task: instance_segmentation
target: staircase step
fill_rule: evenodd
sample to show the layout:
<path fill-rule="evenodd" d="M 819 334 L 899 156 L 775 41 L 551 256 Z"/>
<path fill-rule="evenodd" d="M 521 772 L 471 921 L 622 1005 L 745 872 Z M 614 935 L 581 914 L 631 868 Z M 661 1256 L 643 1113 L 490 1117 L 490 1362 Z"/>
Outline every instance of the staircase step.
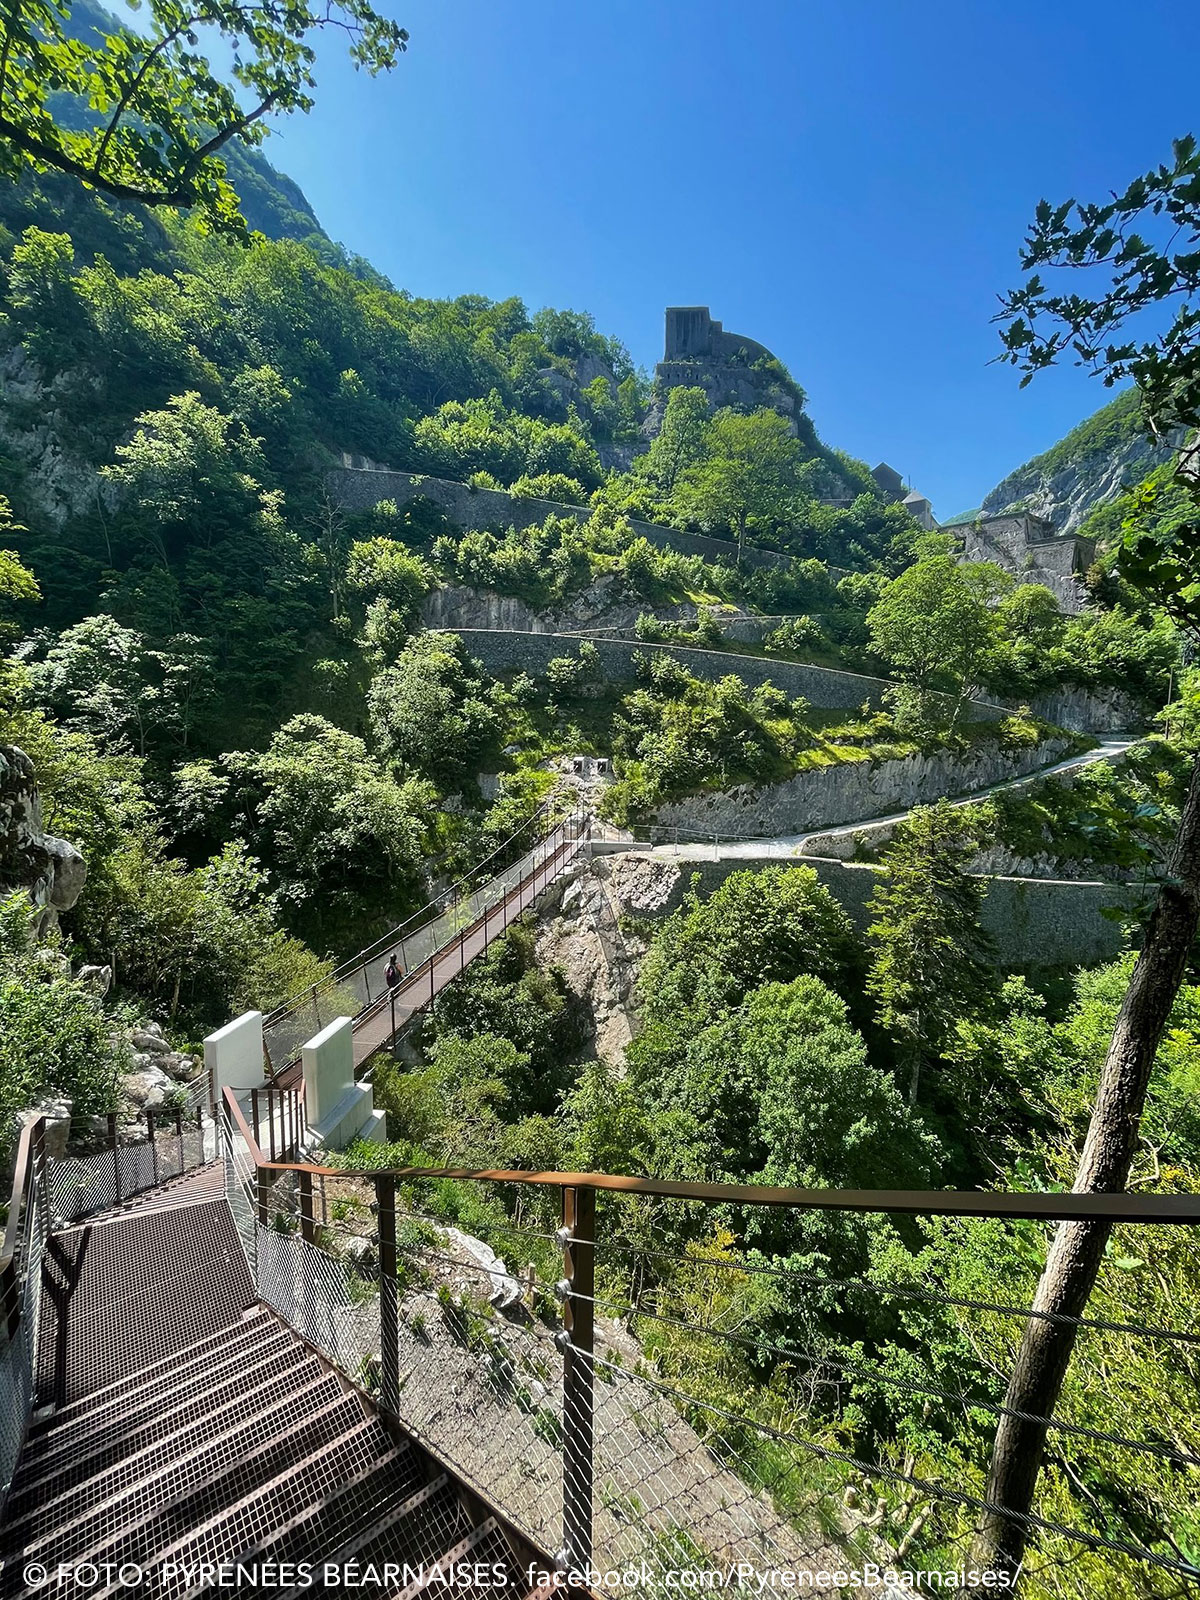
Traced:
<path fill-rule="evenodd" d="M 248 1493 L 156 1556 L 155 1565 L 160 1573 L 156 1591 L 165 1598 L 204 1593 L 209 1583 L 196 1571 L 223 1562 L 251 1563 L 258 1548 L 285 1535 L 294 1525 L 314 1517 L 328 1498 L 353 1492 L 360 1485 L 378 1479 L 380 1493 L 392 1498 L 412 1470 L 410 1447 L 393 1448 L 381 1424 L 373 1418 L 344 1434 L 331 1446 L 297 1462 L 265 1486 Z M 243 1585 L 238 1594 L 249 1592 Z"/>
<path fill-rule="evenodd" d="M 58 1409 L 48 1416 L 34 1420 L 28 1433 L 31 1440 L 51 1431 L 98 1406 L 118 1402 L 125 1396 L 141 1393 L 146 1386 L 161 1386 L 189 1365 L 235 1340 L 241 1342 L 252 1337 L 255 1330 L 279 1325 L 262 1305 L 254 1305 L 237 1321 L 210 1334 L 191 1345 L 167 1355 L 139 1370 Z"/>
<path fill-rule="evenodd" d="M 515 1576 L 516 1568 L 513 1552 L 496 1518 L 488 1517 L 455 1545 L 437 1557 L 417 1579 L 399 1591 L 398 1600 L 414 1600 L 432 1590 L 451 1589 L 455 1597 L 462 1596 L 469 1600 L 493 1600 L 499 1586 L 494 1582 L 489 1586 L 450 1580 L 451 1570 L 460 1563 L 491 1574 L 492 1568 L 501 1567 Z"/>
<path fill-rule="evenodd" d="M 425 1465 L 418 1451 L 408 1445 L 369 1474 L 331 1489 L 319 1503 L 310 1507 L 256 1547 L 248 1559 L 257 1562 L 301 1563 L 306 1561 L 316 1566 L 328 1559 L 326 1551 L 347 1539 L 388 1505 L 401 1504 L 418 1493 L 426 1482 Z M 275 1593 L 266 1589 L 250 1593 Z"/>
<path fill-rule="evenodd" d="M 86 1439 L 104 1433 L 126 1433 L 148 1416 L 162 1414 L 187 1397 L 206 1387 L 212 1393 L 230 1377 L 257 1365 L 294 1342 L 283 1328 L 272 1321 L 199 1355 L 173 1373 L 163 1375 L 143 1393 L 126 1393 L 94 1408 L 86 1404 L 69 1419 L 69 1425 L 50 1429 L 29 1440 L 24 1460 L 31 1467 L 53 1458 L 62 1449 L 78 1449 Z"/>
<path fill-rule="evenodd" d="M 113 1489 L 113 1480 L 143 1474 L 153 1461 L 161 1462 L 217 1433 L 232 1420 L 244 1415 L 252 1398 L 256 1401 L 265 1393 L 281 1398 L 322 1373 L 317 1360 L 303 1347 L 287 1347 L 260 1366 L 242 1373 L 239 1380 L 225 1386 L 220 1396 L 206 1391 L 187 1405 L 146 1425 L 137 1433 L 106 1447 L 97 1440 L 92 1451 L 74 1460 L 61 1460 L 56 1471 L 15 1482 L 6 1505 L 6 1518 L 15 1519 L 35 1505 L 43 1504 L 78 1486 L 83 1486 L 89 1503 Z M 102 1486 L 90 1483 L 102 1477 Z"/>
<path fill-rule="evenodd" d="M 59 1562 L 134 1563 L 146 1565 L 156 1551 L 208 1516 L 251 1481 L 265 1482 L 301 1453 L 319 1448 L 362 1420 L 360 1402 L 345 1393 L 332 1374 L 326 1374 L 287 1398 L 282 1408 L 277 1387 L 260 1409 L 210 1441 L 163 1464 L 99 1502 L 84 1509 L 71 1522 L 56 1521 L 53 1532 L 37 1544 L 27 1545 L 24 1553 L 53 1569 Z M 230 1490 L 229 1479 L 240 1479 L 240 1487 Z"/>
<path fill-rule="evenodd" d="M 403 1569 L 406 1564 L 411 1568 L 432 1563 L 471 1532 L 472 1524 L 455 1486 L 443 1473 L 402 1502 L 384 1511 L 330 1554 L 323 1554 L 319 1559 L 344 1567 L 356 1563 L 362 1570 L 372 1565 L 381 1570 L 389 1564 L 397 1570 L 395 1584 L 382 1584 L 373 1592 L 399 1592 L 404 1587 Z M 306 1590 L 291 1590 L 286 1600 L 299 1600 Z"/>
<path fill-rule="evenodd" d="M 211 1372 L 202 1364 L 195 1366 L 176 1384 L 153 1394 L 146 1404 L 132 1403 L 128 1414 L 106 1412 L 96 1420 L 86 1413 L 76 1418 L 73 1427 L 52 1432 L 23 1455 L 17 1485 L 23 1486 L 27 1476 L 41 1477 L 55 1470 L 57 1464 L 89 1453 L 94 1446 L 112 1451 L 126 1438 L 141 1438 L 148 1428 L 159 1432 L 179 1410 L 211 1400 L 213 1405 L 244 1388 L 246 1375 L 259 1370 L 274 1358 L 295 1352 L 295 1342 L 278 1326 L 260 1342 L 222 1358 L 219 1369 Z"/>

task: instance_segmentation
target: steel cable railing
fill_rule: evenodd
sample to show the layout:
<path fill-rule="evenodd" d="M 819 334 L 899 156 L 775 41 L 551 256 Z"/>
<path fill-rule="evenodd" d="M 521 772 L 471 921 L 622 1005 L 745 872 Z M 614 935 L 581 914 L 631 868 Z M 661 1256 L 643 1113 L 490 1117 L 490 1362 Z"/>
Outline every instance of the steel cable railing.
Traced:
<path fill-rule="evenodd" d="M 414 1169 L 380 1172 L 266 1162 L 241 1129 L 258 1203 L 258 1249 L 272 1252 L 272 1302 L 517 1528 L 576 1568 L 640 1565 L 657 1586 L 673 1566 L 806 1570 L 858 1562 L 966 1570 L 976 1520 L 990 1509 L 981 1474 L 1016 1341 L 1002 1330 L 1036 1313 L 1000 1293 L 990 1300 L 932 1282 L 913 1284 L 804 1270 L 744 1249 L 714 1255 L 695 1232 L 712 1206 L 732 1240 L 765 1205 L 821 1213 L 958 1219 L 953 1225 L 1092 1219 L 1156 1230 L 1194 1256 L 1200 1199 L 1186 1195 L 1101 1196 L 801 1191 L 573 1174 Z M 1019 1521 L 1038 1538 L 1024 1580 L 1037 1596 L 1088 1594 L 1071 1575 L 1081 1559 L 1116 1564 L 1132 1583 L 1200 1581 L 1185 1533 L 1200 1512 L 1200 1424 L 1186 1398 L 1200 1387 L 1200 1365 L 1191 1330 L 1126 1318 L 1119 1302 L 1113 1315 L 1081 1316 L 1087 1377 L 1112 1357 L 1090 1354 L 1092 1341 L 1147 1335 L 1164 1414 L 1144 1419 L 1126 1409 L 1109 1418 L 1088 1389 L 1074 1389 L 1048 1423 L 1047 1493 Z M 870 1292 L 875 1321 L 890 1304 L 932 1305 L 962 1337 L 961 1369 L 938 1367 L 934 1351 L 900 1331 L 899 1363 L 861 1337 L 846 1344 L 852 1301 Z M 1133 1520 L 1114 1520 L 1072 1485 L 1124 1472 L 1144 1480 Z M 919 1449 L 866 1419 L 891 1394 L 950 1450 Z M 551 1232 L 514 1201 L 559 1193 L 563 1227 Z M 755 1310 L 762 1292 L 773 1296 L 770 1315 Z M 459 1212 L 485 1237 L 461 1234 Z M 627 1221 L 621 1207 L 656 1202 Z"/>
<path fill-rule="evenodd" d="M 264 1045 L 271 1070 L 276 1072 L 295 1059 L 304 1041 L 340 1016 L 359 1017 L 388 1003 L 389 992 L 384 973 L 393 951 L 407 980 L 432 967 L 437 957 L 498 906 L 559 846 L 582 835 L 585 820 L 578 811 L 564 817 L 562 799 L 552 795 L 527 822 L 465 876 L 415 914 L 336 969 L 323 983 L 314 985 L 281 1005 L 264 1019 Z M 503 865 L 503 859 L 524 836 L 533 842 L 518 860 Z"/>

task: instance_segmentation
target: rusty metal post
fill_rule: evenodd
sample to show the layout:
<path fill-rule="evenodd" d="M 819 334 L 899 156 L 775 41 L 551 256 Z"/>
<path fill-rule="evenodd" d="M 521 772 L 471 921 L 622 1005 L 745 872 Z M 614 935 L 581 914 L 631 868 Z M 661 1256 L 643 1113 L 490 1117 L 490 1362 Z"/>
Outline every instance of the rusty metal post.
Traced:
<path fill-rule="evenodd" d="M 396 1242 L 395 1181 L 393 1174 L 376 1174 L 375 1181 L 379 1243 L 381 1387 L 380 1401 L 384 1409 L 395 1415 L 399 1406 L 399 1342 L 398 1319 L 399 1315 Z"/>
<path fill-rule="evenodd" d="M 313 1206 L 312 1176 L 309 1171 L 302 1169 L 297 1172 L 298 1198 L 301 1237 L 308 1244 L 316 1244 L 316 1230 Z"/>
<path fill-rule="evenodd" d="M 279 1159 L 276 1142 L 276 1120 L 275 1107 L 279 1106 L 279 1113 L 281 1120 L 283 1113 L 282 1096 L 268 1090 L 267 1097 L 267 1116 L 270 1160 L 274 1162 Z"/>
<path fill-rule="evenodd" d="M 564 1331 L 561 1337 L 564 1360 L 563 1424 L 563 1522 L 564 1544 L 560 1558 L 568 1572 L 586 1573 L 593 1557 L 594 1355 L 594 1262 L 595 1190 L 589 1187 L 564 1186 L 562 1192 L 562 1226 L 559 1236 L 564 1252 L 563 1309 Z"/>
<path fill-rule="evenodd" d="M 107 1129 L 109 1146 L 112 1152 L 114 1167 L 115 1198 L 118 1204 L 123 1200 L 120 1168 L 119 1141 L 117 1117 L 115 1113 L 109 1113 L 107 1117 Z"/>
<path fill-rule="evenodd" d="M 196 1129 L 197 1133 L 198 1165 L 204 1165 L 206 1152 L 203 1124 L 203 1109 L 199 1102 L 196 1106 Z M 216 1151 L 219 1155 L 219 1143 Z M 217 1125 L 214 1118 L 214 1127 Z"/>
<path fill-rule="evenodd" d="M 155 1121 L 154 1113 L 152 1108 L 147 1108 L 146 1115 L 152 1158 L 152 1166 L 153 1184 L 157 1185 L 159 1181 L 159 1169 Z"/>
<path fill-rule="evenodd" d="M 372 1000 L 370 988 L 369 972 L 366 959 L 365 951 L 360 957 L 363 980 L 367 1003 L 369 1005 Z"/>
<path fill-rule="evenodd" d="M 251 1103 L 255 1144 L 261 1149 L 259 1094 L 258 1088 L 251 1088 Z"/>

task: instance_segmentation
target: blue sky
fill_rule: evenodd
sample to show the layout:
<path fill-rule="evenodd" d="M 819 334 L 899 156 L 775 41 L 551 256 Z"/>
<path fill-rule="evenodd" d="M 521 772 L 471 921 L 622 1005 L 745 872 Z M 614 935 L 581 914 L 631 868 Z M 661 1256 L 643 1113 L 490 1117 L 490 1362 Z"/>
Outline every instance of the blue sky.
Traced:
<path fill-rule="evenodd" d="M 316 111 L 281 124 L 264 153 L 303 186 L 327 231 L 406 288 L 425 295 L 476 293 L 588 310 L 647 367 L 660 358 L 665 305 L 703 303 L 729 328 L 769 345 L 809 393 L 809 410 L 826 440 L 874 463 L 885 458 L 928 495 L 943 517 L 975 504 L 997 480 L 1109 398 L 1099 383 L 1072 369 L 1045 375 L 1021 392 L 1014 370 L 994 364 L 996 294 L 1019 280 L 1017 249 L 1038 198 L 1096 197 L 1168 156 L 1172 137 L 1200 129 L 1200 29 L 1176 3 L 1087 0 L 742 0 L 742 5 L 670 0 L 508 0 L 376 0 L 411 31 L 410 50 L 392 75 L 373 80 L 353 71 L 337 50 L 322 51 Z"/>

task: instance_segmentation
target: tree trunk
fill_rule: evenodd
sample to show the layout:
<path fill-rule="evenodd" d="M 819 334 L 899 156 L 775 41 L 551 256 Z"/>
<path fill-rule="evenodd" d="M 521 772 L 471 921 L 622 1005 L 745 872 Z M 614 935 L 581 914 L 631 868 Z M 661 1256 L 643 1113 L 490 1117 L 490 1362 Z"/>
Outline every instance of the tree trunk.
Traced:
<path fill-rule="evenodd" d="M 1110 1043 L 1073 1193 L 1107 1193 L 1123 1191 L 1137 1146 L 1139 1125 L 1155 1055 L 1184 975 L 1200 917 L 1200 760 L 1196 758 L 1166 880 L 1162 884 Z M 975 1539 L 974 1563 L 1007 1572 L 1015 1583 L 1030 1530 L 1019 1518 L 1030 1511 L 1045 1444 L 1047 1421 L 1026 1421 L 1012 1415 L 1015 1410 L 1049 1420 L 1058 1401 L 1075 1342 L 1076 1325 L 1038 1317 L 1028 1320 L 996 1432 L 985 1497 L 997 1510 L 983 1514 Z M 1094 1286 L 1110 1233 L 1110 1223 L 1060 1223 L 1038 1287 L 1033 1310 L 1067 1318 L 1081 1317 Z"/>

